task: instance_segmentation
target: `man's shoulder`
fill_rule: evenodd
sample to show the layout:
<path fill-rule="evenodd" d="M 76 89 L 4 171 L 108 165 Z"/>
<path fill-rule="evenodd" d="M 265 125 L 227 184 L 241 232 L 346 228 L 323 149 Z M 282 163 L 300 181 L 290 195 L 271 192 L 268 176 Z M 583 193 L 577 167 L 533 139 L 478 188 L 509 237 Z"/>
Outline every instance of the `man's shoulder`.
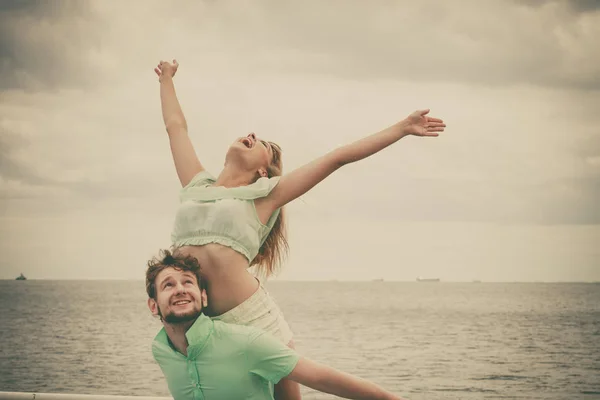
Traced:
<path fill-rule="evenodd" d="M 159 361 L 163 360 L 171 359 L 175 357 L 176 352 L 169 344 L 169 340 L 166 332 L 163 328 L 155 337 L 151 344 L 151 350 L 155 360 Z"/>
<path fill-rule="evenodd" d="M 155 336 L 153 340 L 153 344 L 156 343 L 168 343 L 168 336 L 164 327 L 160 329 L 160 330 Z"/>

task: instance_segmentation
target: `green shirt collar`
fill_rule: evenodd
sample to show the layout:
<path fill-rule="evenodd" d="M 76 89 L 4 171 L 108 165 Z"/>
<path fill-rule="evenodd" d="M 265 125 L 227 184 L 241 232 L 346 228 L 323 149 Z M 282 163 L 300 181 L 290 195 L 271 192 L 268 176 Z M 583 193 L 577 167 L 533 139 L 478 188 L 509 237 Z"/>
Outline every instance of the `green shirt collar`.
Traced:
<path fill-rule="evenodd" d="M 188 342 L 188 358 L 196 358 L 203 349 L 214 330 L 214 324 L 213 320 L 203 314 L 201 314 L 187 331 L 185 335 Z M 164 327 L 159 332 L 155 338 L 156 341 L 164 344 L 175 350 L 170 343 L 168 336 Z"/>

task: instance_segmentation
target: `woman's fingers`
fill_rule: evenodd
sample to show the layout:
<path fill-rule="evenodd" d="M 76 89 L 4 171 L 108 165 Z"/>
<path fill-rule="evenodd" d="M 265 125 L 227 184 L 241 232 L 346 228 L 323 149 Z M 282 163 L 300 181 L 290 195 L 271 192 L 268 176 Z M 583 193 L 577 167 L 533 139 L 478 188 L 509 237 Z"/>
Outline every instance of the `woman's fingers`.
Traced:
<path fill-rule="evenodd" d="M 436 131 L 428 130 L 422 134 L 422 136 L 429 137 L 435 137 L 439 136 L 439 133 Z"/>
<path fill-rule="evenodd" d="M 430 122 L 442 122 L 444 121 L 438 118 L 428 117 L 427 116 L 427 121 Z"/>
<path fill-rule="evenodd" d="M 427 130 L 429 132 L 440 132 L 444 131 L 444 127 L 428 127 Z"/>
<path fill-rule="evenodd" d="M 429 127 L 440 127 L 438 126 L 444 127 L 447 125 L 442 122 L 428 122 L 427 125 Z"/>

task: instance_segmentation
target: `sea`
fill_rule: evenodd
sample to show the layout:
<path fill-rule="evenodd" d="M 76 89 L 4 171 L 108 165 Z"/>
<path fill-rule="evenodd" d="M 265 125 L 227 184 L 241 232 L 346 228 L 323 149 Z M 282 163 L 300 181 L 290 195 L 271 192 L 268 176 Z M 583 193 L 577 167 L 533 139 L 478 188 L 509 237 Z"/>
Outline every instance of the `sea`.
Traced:
<path fill-rule="evenodd" d="M 549 400 L 600 399 L 600 283 L 533 283 L 367 282 L 291 282 L 275 281 L 267 284 L 267 288 L 279 304 L 295 334 L 296 349 L 304 356 L 372 381 L 397 394 L 411 400 L 457 399 L 540 399 Z M 44 280 L 8 281 L 0 281 L 0 391 L 156 396 L 170 396 L 163 375 L 151 355 L 151 343 L 162 324 L 149 313 L 143 281 L 52 281 Z M 303 399 L 325 400 L 338 397 L 303 388 Z"/>

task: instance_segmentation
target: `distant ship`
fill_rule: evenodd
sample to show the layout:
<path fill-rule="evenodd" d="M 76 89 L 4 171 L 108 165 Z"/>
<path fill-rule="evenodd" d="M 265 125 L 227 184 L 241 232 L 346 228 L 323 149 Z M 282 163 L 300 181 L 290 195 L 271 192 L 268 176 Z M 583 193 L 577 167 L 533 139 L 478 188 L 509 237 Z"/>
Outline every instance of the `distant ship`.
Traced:
<path fill-rule="evenodd" d="M 438 282 L 441 280 L 438 278 L 426 278 L 418 277 L 417 280 L 417 282 Z"/>
<path fill-rule="evenodd" d="M 16 280 L 27 280 L 27 279 L 23 274 L 22 272 L 20 275 L 20 276 L 17 277 Z"/>

